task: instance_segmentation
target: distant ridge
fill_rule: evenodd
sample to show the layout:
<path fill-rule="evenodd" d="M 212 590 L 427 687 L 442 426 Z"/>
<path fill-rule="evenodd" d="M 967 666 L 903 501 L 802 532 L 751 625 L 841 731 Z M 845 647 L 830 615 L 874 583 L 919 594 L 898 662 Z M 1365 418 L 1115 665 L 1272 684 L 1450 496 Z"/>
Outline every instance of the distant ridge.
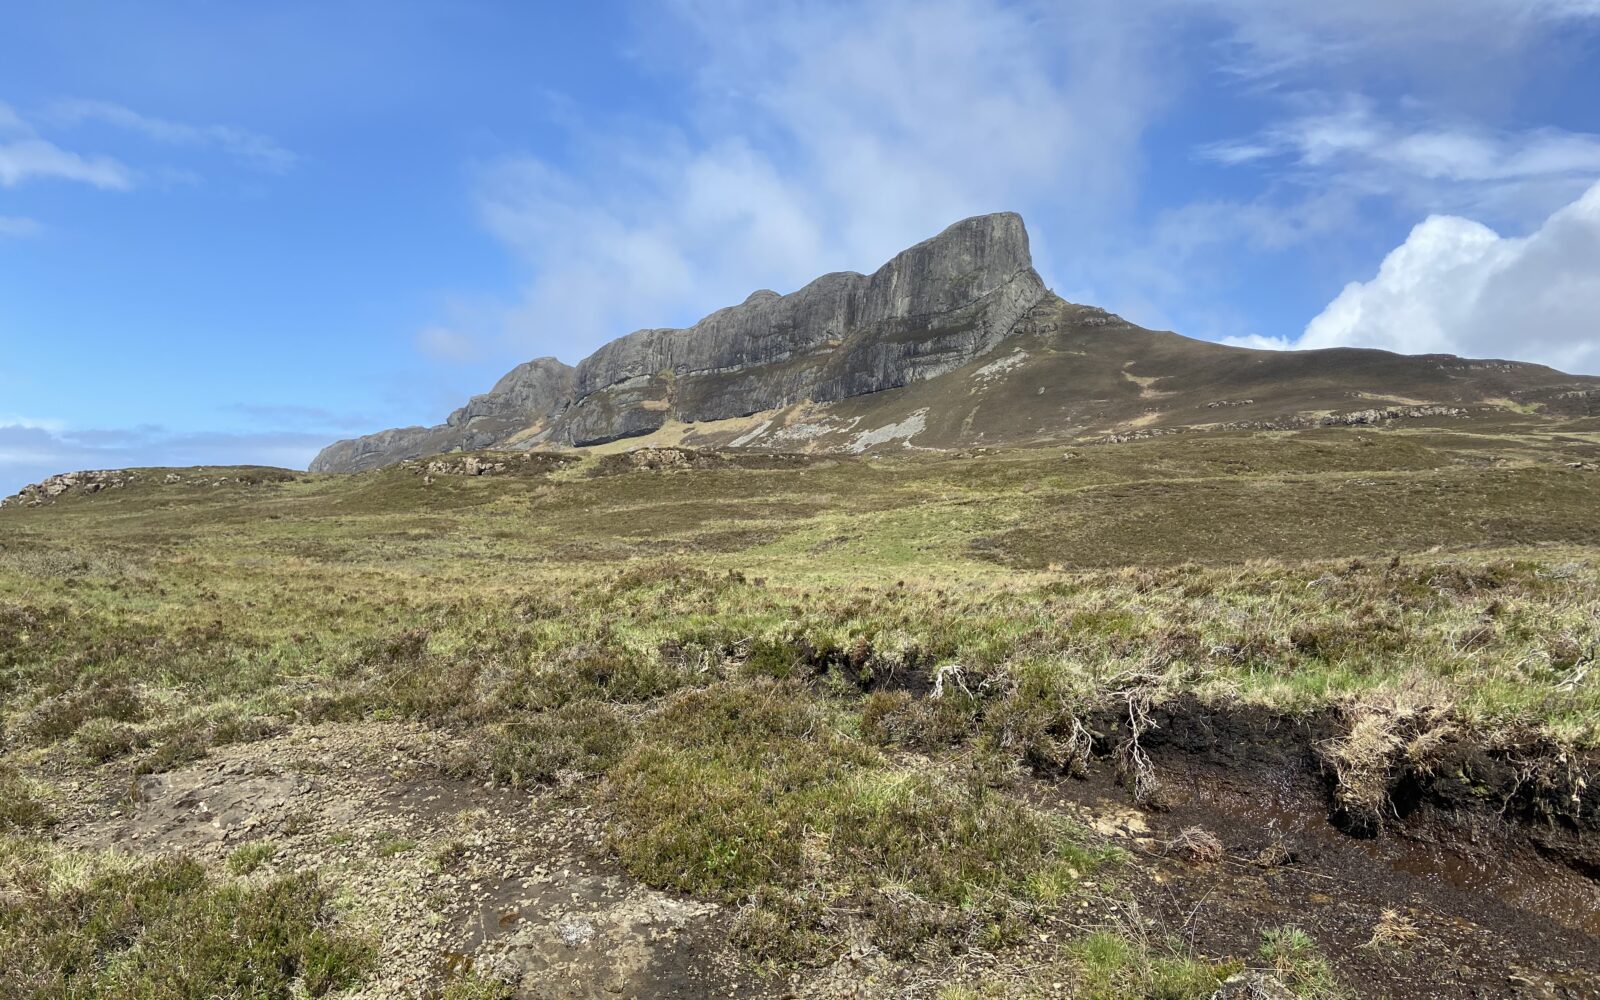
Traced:
<path fill-rule="evenodd" d="M 825 275 L 787 296 L 763 289 L 685 329 L 644 329 L 613 340 L 573 367 L 549 357 L 523 363 L 436 426 L 393 429 L 329 445 L 310 464 L 315 472 L 351 472 L 448 451 L 606 446 L 621 441 L 762 449 L 856 452 L 886 448 L 946 448 L 1148 433 L 1180 426 L 1299 424 L 1351 414 L 1531 405 L 1587 414 L 1600 405 L 1600 379 L 1567 375 L 1540 365 L 1346 349 L 1298 352 L 1250 351 L 1143 329 L 1099 309 L 1067 303 L 1048 291 L 1033 268 L 1025 223 L 1013 212 L 968 218 L 897 255 L 871 275 L 842 272 Z"/>

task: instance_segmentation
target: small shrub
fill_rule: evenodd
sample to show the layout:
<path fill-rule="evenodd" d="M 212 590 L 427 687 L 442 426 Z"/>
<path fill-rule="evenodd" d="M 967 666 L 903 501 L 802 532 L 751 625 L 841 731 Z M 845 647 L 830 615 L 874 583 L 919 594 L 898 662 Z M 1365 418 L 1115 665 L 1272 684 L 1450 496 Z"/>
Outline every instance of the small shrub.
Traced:
<path fill-rule="evenodd" d="M 905 691 L 877 691 L 868 697 L 862 711 L 862 736 L 874 743 L 932 750 L 958 745 L 967 741 L 974 734 L 981 705 L 978 699 L 964 692 L 947 690 L 942 697 L 915 697 Z"/>
<path fill-rule="evenodd" d="M 227 867 L 231 873 L 241 876 L 251 875 L 273 859 L 277 852 L 276 845 L 268 841 L 258 841 L 239 846 L 228 856 Z"/>
<path fill-rule="evenodd" d="M 579 778 L 606 773 L 624 754 L 632 742 L 631 726 L 621 711 L 612 705 L 587 700 L 574 702 L 545 713 L 489 725 L 475 735 L 465 752 L 446 763 L 451 773 L 487 777 L 519 788 L 555 782 L 565 776 Z"/>
<path fill-rule="evenodd" d="M 0 834 L 36 831 L 52 825 L 56 819 L 55 810 L 46 786 L 25 776 L 0 761 Z"/>
<path fill-rule="evenodd" d="M 628 867 L 648 882 L 732 902 L 756 899 L 744 914 L 740 940 L 767 957 L 790 959 L 813 952 L 818 934 L 834 940 L 842 929 L 818 918 L 816 907 L 859 913 L 872 940 L 887 952 L 906 956 L 927 945 L 994 947 L 1011 939 L 1041 906 L 1057 904 L 1075 880 L 1109 856 L 1083 847 L 1071 825 L 976 783 L 957 785 L 929 775 L 884 770 L 878 754 L 842 735 L 797 684 L 721 685 L 678 696 L 644 724 L 642 738 L 612 772 L 605 787 L 611 844 Z"/>
<path fill-rule="evenodd" d="M 783 890 L 773 887 L 761 887 L 737 913 L 730 932 L 730 941 L 757 961 L 769 961 L 784 964 L 809 964 L 824 961 L 829 957 L 826 908 L 817 892 Z"/>
<path fill-rule="evenodd" d="M 74 733 L 72 739 L 87 760 L 93 763 L 102 763 L 128 756 L 141 744 L 139 734 L 132 726 L 100 718 L 88 721 Z"/>
<path fill-rule="evenodd" d="M 62 851 L 43 845 L 0 840 L 0 992 L 0 996 L 66 1000 L 77 997 L 234 997 L 270 1000 L 325 996 L 358 983 L 374 955 L 370 944 L 339 931 L 330 918 L 329 895 L 312 872 L 255 884 L 214 881 L 194 860 L 175 858 L 138 860 L 112 855 Z"/>
<path fill-rule="evenodd" d="M 43 700 L 24 716 L 18 727 L 18 732 L 24 739 L 37 744 L 48 744 L 70 736 L 91 720 L 106 720 L 110 722 L 139 722 L 146 717 L 145 706 L 136 691 L 124 683 L 100 682 L 81 690 L 71 690 Z"/>

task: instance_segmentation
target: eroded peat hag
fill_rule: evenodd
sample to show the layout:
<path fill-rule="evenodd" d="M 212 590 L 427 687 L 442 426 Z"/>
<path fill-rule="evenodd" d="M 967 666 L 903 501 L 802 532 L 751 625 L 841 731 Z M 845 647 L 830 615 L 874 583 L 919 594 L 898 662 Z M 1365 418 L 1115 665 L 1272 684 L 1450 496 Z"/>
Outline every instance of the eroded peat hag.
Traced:
<path fill-rule="evenodd" d="M 1114 758 L 1115 731 L 1097 746 L 1097 759 L 1077 778 L 1034 775 L 1028 797 L 1085 819 L 1143 860 L 1132 892 L 1147 913 L 1207 953 L 1241 953 L 1270 929 L 1293 924 L 1318 942 L 1343 981 L 1368 984 L 1374 995 L 1432 997 L 1593 996 L 1600 992 L 1600 887 L 1592 867 L 1600 826 L 1593 793 L 1596 754 L 1536 756 L 1528 747 L 1434 747 L 1434 759 L 1393 761 L 1376 821 L 1354 830 L 1340 812 L 1338 778 L 1326 761 L 1349 722 L 1334 716 L 1286 716 L 1267 711 L 1201 705 L 1184 699 L 1153 711 L 1141 737 L 1152 773 L 1145 803 L 1134 804 Z M 1536 777 L 1554 770 L 1566 779 L 1560 785 Z"/>
<path fill-rule="evenodd" d="M 0 835 L 9 847 L 0 898 L 0 956 L 41 996 L 83 996 L 112 965 L 157 981 L 180 974 L 137 943 L 171 939 L 173 913 L 205 913 L 213 942 L 242 932 L 216 901 L 254 899 L 279 950 L 261 955 L 331 995 L 484 998 L 618 995 L 1196 998 L 1278 987 L 1301 997 L 1593 996 L 1597 749 L 1600 745 L 1600 559 L 1590 541 L 1600 477 L 1580 467 L 1594 431 L 1501 413 L 1372 427 L 1217 432 L 1060 449 L 863 456 L 706 454 L 665 446 L 524 460 L 498 453 L 427 458 L 352 476 L 141 470 L 115 488 L 61 493 L 0 511 Z M 170 854 L 197 866 L 136 921 L 117 923 L 110 890 Z M 221 960 L 187 970 L 186 995 L 292 996 L 295 976 L 237 988 L 237 968 Z M 45 914 L 20 888 L 44 872 L 67 890 Z M 1210 509 L 1234 527 L 1180 558 Z M 1318 518 L 1295 518 L 1320 488 L 1338 498 Z M 1491 457 L 1500 477 L 1467 475 Z"/>

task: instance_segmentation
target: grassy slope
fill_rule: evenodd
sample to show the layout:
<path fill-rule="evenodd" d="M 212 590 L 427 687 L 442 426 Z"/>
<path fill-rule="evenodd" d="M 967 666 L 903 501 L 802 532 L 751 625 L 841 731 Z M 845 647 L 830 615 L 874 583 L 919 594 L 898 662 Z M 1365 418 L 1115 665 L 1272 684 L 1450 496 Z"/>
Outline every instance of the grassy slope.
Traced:
<path fill-rule="evenodd" d="M 911 957 L 1011 946 L 1026 927 L 1049 927 L 1101 858 L 1083 836 L 982 781 L 945 777 L 905 758 L 954 746 L 986 768 L 1072 766 L 1077 747 L 1067 726 L 1134 681 L 1156 700 L 1183 692 L 1299 710 L 1343 704 L 1355 719 L 1444 719 L 1485 735 L 1534 728 L 1571 747 L 1600 746 L 1600 681 L 1586 669 L 1600 640 L 1600 474 L 1566 467 L 1595 448 L 1594 430 L 1511 418 L 1395 430 L 1213 435 L 968 457 L 716 461 L 708 468 L 651 473 L 605 458 L 477 478 L 395 468 L 356 477 L 305 477 L 255 484 L 147 475 L 125 488 L 0 514 L 0 680 L 7 759 L 41 774 L 91 763 L 156 771 L 300 720 L 408 716 L 475 732 L 481 751 L 459 768 L 522 783 L 574 771 L 596 776 L 618 855 L 644 879 L 722 899 L 754 899 L 737 932 L 752 961 L 813 962 L 854 934 Z M 1073 936 L 1042 974 L 1079 980 L 1103 995 L 1203 995 L 1217 968 L 1153 941 Z M 971 693 L 938 701 L 861 690 L 886 684 L 923 692 L 951 664 Z M 680 792 L 688 783 L 725 804 L 712 824 Z M 315 908 L 288 914 L 287 941 L 320 926 Z M 0 949 L 40 947 L 14 924 L 0 924 Z M 186 881 L 198 907 L 229 887 Z M 13 853 L 4 864 L 23 875 L 46 862 Z"/>

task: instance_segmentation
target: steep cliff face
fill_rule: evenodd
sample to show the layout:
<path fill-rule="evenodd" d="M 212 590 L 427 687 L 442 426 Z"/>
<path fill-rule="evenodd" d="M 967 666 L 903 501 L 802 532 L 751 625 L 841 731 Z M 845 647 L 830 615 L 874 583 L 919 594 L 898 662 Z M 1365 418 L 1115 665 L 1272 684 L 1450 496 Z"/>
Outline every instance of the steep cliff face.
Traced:
<path fill-rule="evenodd" d="M 565 444 L 591 444 L 656 429 L 670 417 L 689 422 L 725 419 L 785 406 L 805 399 L 824 402 L 895 388 L 942 374 L 991 349 L 1047 291 L 1032 267 L 1026 230 L 1019 215 L 1004 213 L 965 220 L 900 254 L 872 275 L 832 273 L 789 295 L 758 291 L 742 304 L 712 314 L 688 329 L 645 329 L 605 345 L 578 366 L 576 402 L 557 424 L 553 435 Z"/>
<path fill-rule="evenodd" d="M 503 445 L 520 433 L 536 433 L 569 403 L 573 392 L 575 369 L 553 358 L 540 358 L 518 366 L 501 378 L 489 393 L 473 397 L 467 405 L 454 411 L 443 425 L 401 428 L 338 442 L 322 450 L 310 465 L 312 472 L 358 472 L 413 458 L 457 450 L 472 450 Z"/>
<path fill-rule="evenodd" d="M 334 444 L 317 456 L 312 471 L 358 471 L 429 453 L 498 446 L 591 445 L 656 431 L 670 419 L 690 423 L 738 417 L 806 401 L 829 402 L 909 385 L 950 371 L 995 347 L 1048 292 L 1033 269 L 1024 221 L 1012 212 L 967 219 L 899 254 L 872 275 L 834 272 L 787 296 L 760 290 L 739 305 L 719 310 L 687 329 L 645 329 L 610 342 L 572 369 L 551 358 L 523 364 L 437 427 L 400 429 Z"/>

